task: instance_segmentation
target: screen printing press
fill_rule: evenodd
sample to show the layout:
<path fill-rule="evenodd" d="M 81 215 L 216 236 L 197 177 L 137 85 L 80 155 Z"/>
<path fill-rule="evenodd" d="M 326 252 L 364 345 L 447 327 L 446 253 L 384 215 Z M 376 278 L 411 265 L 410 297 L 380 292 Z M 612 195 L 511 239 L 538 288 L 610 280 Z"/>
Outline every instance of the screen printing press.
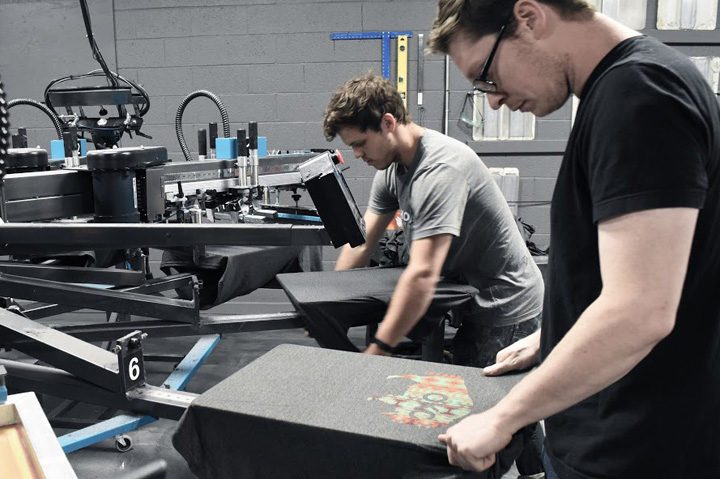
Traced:
<path fill-rule="evenodd" d="M 320 246 L 363 243 L 365 234 L 361 216 L 330 150 L 272 158 L 252 176 L 239 180 L 237 161 L 221 160 L 169 163 L 165 147 L 139 147 L 90 151 L 78 167 L 55 169 L 47 167 L 47 153 L 10 150 L 5 158 L 11 171 L 0 183 L 0 209 L 6 222 L 0 224 L 0 253 L 9 259 L 0 262 L 0 297 L 6 298 L 5 308 L 0 310 L 0 345 L 26 353 L 47 366 L 0 359 L 8 372 L 8 386 L 19 391 L 30 391 L 130 412 L 123 425 L 93 439 L 116 436 L 156 417 L 178 419 L 196 395 L 181 391 L 223 333 L 304 327 L 299 313 L 242 314 L 222 315 L 201 312 L 206 308 L 261 287 L 281 272 L 320 267 Z M 192 350 L 174 373 L 161 388 L 146 383 L 143 339 L 149 334 L 160 337 L 204 335 L 204 350 Z M 266 202 L 270 189 L 307 189 L 315 207 L 286 207 Z M 54 316 L 85 308 L 107 312 L 110 321 L 79 325 L 51 320 Z M 165 250 L 164 266 L 169 276 L 152 277 L 149 270 L 149 247 Z M 66 453 L 88 444 L 87 437 L 72 438 L 73 443 L 62 443 Z M 104 342 L 100 348 L 87 341 Z M 121 440 L 118 450 L 128 447 Z M 30 171 L 17 165 L 31 165 Z"/>

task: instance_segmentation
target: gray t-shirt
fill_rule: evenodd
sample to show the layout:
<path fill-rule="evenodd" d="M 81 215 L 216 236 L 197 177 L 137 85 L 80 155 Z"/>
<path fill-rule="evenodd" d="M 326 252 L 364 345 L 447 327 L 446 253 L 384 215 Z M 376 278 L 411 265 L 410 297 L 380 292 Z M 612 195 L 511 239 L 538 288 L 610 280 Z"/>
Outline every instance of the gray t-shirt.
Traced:
<path fill-rule="evenodd" d="M 515 324 L 541 313 L 544 288 L 542 277 L 523 240 L 507 203 L 485 164 L 467 145 L 433 130 L 426 129 L 420 141 L 412 166 L 409 170 L 395 162 L 387 169 L 376 173 L 370 195 L 369 209 L 379 215 L 400 209 L 407 242 L 440 234 L 454 235 L 442 274 L 451 277 L 457 277 L 480 290 L 469 316 L 483 324 L 498 326 Z"/>

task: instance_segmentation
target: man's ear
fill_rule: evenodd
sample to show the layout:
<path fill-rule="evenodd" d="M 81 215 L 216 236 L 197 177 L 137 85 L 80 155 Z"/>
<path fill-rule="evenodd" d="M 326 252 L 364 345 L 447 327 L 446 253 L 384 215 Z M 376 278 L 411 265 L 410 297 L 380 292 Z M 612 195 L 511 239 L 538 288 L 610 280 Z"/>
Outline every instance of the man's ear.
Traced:
<path fill-rule="evenodd" d="M 545 35 L 548 21 L 547 13 L 537 0 L 518 0 L 513 7 L 513 11 L 517 24 L 517 34 L 530 33 L 535 38 L 540 38 Z"/>
<path fill-rule="evenodd" d="M 381 128 L 390 133 L 395 131 L 397 125 L 397 121 L 394 116 L 390 113 L 386 113 L 382 116 L 381 123 Z"/>

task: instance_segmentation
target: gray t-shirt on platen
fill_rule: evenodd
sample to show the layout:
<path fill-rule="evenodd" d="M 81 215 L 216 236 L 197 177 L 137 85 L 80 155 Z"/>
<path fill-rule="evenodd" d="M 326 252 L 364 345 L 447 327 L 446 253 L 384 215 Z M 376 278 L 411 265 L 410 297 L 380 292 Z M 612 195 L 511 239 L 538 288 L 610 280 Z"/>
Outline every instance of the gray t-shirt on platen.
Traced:
<path fill-rule="evenodd" d="M 427 128 L 422 136 L 411 168 L 407 170 L 396 162 L 387 169 L 376 173 L 370 194 L 369 209 L 379 215 L 401 209 L 407 244 L 415 240 L 441 234 L 450 234 L 454 236 L 443 270 L 443 275 L 460 278 L 479 290 L 470 315 L 482 324 L 497 326 L 515 324 L 541 313 L 544 288 L 541 274 L 526 246 L 507 203 L 485 164 L 466 144 Z"/>

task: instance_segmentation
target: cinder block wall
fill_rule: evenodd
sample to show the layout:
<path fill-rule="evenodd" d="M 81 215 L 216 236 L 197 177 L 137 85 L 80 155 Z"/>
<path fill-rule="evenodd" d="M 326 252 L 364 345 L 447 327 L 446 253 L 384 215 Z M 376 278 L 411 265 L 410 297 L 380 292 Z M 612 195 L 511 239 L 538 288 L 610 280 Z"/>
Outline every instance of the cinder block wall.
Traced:
<path fill-rule="evenodd" d="M 370 71 L 381 73 L 381 40 L 331 41 L 330 32 L 410 31 L 408 77 L 410 114 L 418 119 L 417 95 L 418 33 L 428 33 L 437 3 L 426 0 L 313 0 L 90 0 L 90 7 L 96 39 L 110 68 L 143 85 L 151 95 L 151 107 L 142 130 L 154 139 L 125 139 L 124 146 L 143 144 L 165 145 L 174 161 L 183 161 L 174 127 L 175 114 L 182 99 L 192 91 L 205 88 L 219 96 L 229 111 L 232 132 L 252 121 L 258 121 L 260 134 L 267 137 L 270 150 L 294 150 L 323 147 L 339 147 L 352 166 L 345 175 L 359 205 L 365 207 L 374 170 L 351 157 L 351 152 L 338 140 L 327 144 L 321 130 L 322 114 L 332 92 L 348 78 Z M 98 68 L 90 55 L 77 0 L 38 1 L 0 0 L 0 71 L 10 98 L 27 97 L 40 100 L 49 80 Z M 519 167 L 521 178 L 519 216 L 536 227 L 535 242 L 543 248 L 549 244 L 549 205 L 564 145 L 570 130 L 570 102 L 559 111 L 537 120 L 535 141 L 527 142 L 469 142 L 489 166 Z M 442 56 L 425 57 L 425 127 L 442 130 L 444 64 Z M 221 122 L 218 110 L 208 99 L 200 98 L 190 103 L 184 114 L 184 134 L 190 149 L 196 152 L 196 131 L 211 121 Z M 30 127 L 30 143 L 47 146 L 54 133 L 48 120 L 38 111 L 18 107 L 11 111 L 13 125 Z M 469 84 L 453 65 L 450 71 L 449 134 L 464 141 L 470 140 L 455 125 Z M 702 38 L 697 44 L 681 41 L 677 47 L 691 55 L 718 54 L 718 46 L 708 46 Z M 652 34 L 656 0 L 649 0 L 648 32 Z M 395 77 L 395 40 L 391 44 L 391 78 Z M 336 253 L 329 248 L 325 258 L 331 263 Z"/>

